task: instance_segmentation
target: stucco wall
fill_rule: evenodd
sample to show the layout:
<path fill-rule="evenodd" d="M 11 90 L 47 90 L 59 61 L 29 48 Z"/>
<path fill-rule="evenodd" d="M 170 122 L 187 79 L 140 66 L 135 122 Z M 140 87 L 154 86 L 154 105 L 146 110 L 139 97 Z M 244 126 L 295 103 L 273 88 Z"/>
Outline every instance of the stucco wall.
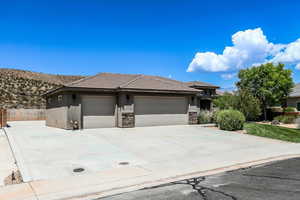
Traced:
<path fill-rule="evenodd" d="M 53 95 L 47 98 L 46 109 L 46 126 L 61 128 L 66 129 L 68 128 L 68 103 L 68 96 L 65 94 L 59 94 L 57 95 Z"/>
<path fill-rule="evenodd" d="M 82 126 L 81 106 L 81 95 L 74 93 L 75 94 L 69 93 L 71 94 L 66 94 L 67 102 L 67 121 L 67 129 L 73 129 L 72 124 L 70 123 L 71 119 L 74 123 L 76 120 L 80 129 Z"/>

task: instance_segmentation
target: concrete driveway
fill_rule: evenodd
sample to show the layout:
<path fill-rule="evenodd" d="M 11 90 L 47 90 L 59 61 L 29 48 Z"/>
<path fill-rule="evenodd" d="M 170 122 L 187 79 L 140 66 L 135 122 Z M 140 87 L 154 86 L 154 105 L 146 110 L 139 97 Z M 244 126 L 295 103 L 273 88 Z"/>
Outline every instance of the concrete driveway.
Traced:
<path fill-rule="evenodd" d="M 16 171 L 17 170 L 12 152 L 11 151 L 9 144 L 5 135 L 5 133 L 1 128 L 0 131 L 0 187 L 5 185 L 4 182 L 5 178 L 7 178 L 10 174 L 11 176 L 12 171 Z"/>
<path fill-rule="evenodd" d="M 47 127 L 44 121 L 28 121 L 26 122 L 10 122 L 11 127 L 6 129 L 11 143 L 21 172 L 25 182 L 35 180 L 56 179 L 75 175 L 72 169 L 80 167 L 86 170 L 79 174 L 85 174 L 96 173 L 117 168 L 123 168 L 134 167 L 149 173 L 160 173 L 167 177 L 175 176 L 200 171 L 214 169 L 236 164 L 283 155 L 300 153 L 300 145 L 242 134 L 203 128 L 197 125 L 189 126 L 185 125 L 179 126 L 143 127 L 124 129 L 117 128 L 101 129 L 90 129 L 79 131 L 70 131 Z M 122 162 L 128 162 L 128 165 L 121 165 Z"/>

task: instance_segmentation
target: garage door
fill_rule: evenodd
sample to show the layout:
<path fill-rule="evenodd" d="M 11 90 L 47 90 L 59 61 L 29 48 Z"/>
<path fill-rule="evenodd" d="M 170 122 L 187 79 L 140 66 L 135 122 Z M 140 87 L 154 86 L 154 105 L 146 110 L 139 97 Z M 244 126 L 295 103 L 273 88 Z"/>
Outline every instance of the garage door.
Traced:
<path fill-rule="evenodd" d="M 98 128 L 115 127 L 115 106 L 116 100 L 115 96 L 83 96 L 82 98 L 82 102 L 83 124 L 83 128 Z"/>
<path fill-rule="evenodd" d="M 187 109 L 187 97 L 174 97 L 152 96 L 136 96 L 134 100 L 135 118 L 135 126 L 148 126 L 169 125 L 173 125 L 188 124 Z"/>

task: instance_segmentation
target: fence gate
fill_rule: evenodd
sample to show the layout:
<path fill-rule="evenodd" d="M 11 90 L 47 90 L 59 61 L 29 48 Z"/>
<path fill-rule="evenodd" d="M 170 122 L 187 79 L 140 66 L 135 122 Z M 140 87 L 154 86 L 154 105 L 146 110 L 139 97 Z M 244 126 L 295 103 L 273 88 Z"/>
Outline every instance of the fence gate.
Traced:
<path fill-rule="evenodd" d="M 0 109 L 0 127 L 3 128 L 1 127 L 6 127 L 7 123 L 7 110 L 5 109 Z"/>

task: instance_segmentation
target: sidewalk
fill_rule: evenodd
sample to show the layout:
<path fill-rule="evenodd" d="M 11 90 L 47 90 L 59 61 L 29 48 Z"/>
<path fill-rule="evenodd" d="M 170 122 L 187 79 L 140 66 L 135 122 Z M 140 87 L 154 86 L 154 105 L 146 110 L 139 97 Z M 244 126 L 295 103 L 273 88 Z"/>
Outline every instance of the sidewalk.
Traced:
<path fill-rule="evenodd" d="M 205 176 L 255 165 L 260 165 L 264 163 L 291 158 L 299 157 L 300 155 L 290 155 L 288 156 L 282 156 L 259 160 L 251 162 L 239 163 L 221 168 L 207 170 L 195 171 L 192 173 L 183 174 L 179 175 L 173 174 L 173 177 L 169 172 L 152 173 L 142 168 L 136 167 L 126 167 L 104 171 L 100 173 L 81 175 L 70 177 L 67 179 L 47 180 L 43 181 L 36 181 L 0 188 L 0 200 L 50 200 L 73 199 L 73 200 L 92 199 L 115 194 L 132 191 L 161 184 L 197 176 Z"/>

